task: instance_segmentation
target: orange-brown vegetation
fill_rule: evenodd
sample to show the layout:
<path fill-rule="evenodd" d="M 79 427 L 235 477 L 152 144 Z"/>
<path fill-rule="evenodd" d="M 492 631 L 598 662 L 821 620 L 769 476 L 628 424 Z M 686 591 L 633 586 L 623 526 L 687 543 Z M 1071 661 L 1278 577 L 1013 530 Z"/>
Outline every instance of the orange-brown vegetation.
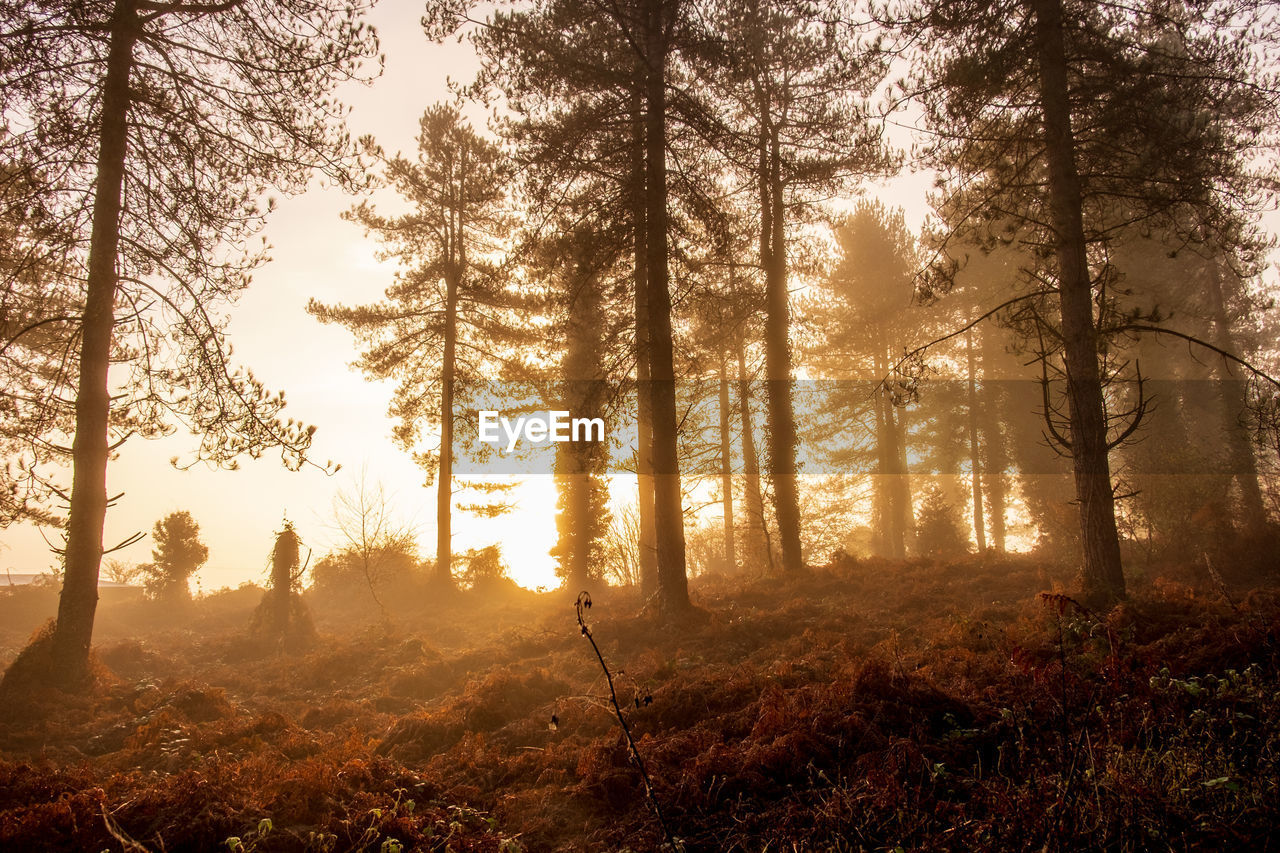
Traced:
<path fill-rule="evenodd" d="M 672 834 L 689 850 L 908 850 L 1261 849 L 1280 827 L 1280 590 L 1255 576 L 1215 580 L 1193 565 L 1155 577 L 1104 619 L 1060 592 L 1063 582 L 1030 558 L 974 557 L 953 563 L 842 560 L 792 578 L 695 582 L 695 597 L 710 618 L 684 629 L 654 623 L 625 590 L 599 595 L 589 617 Z M 611 707 L 603 673 L 578 629 L 571 593 L 527 594 L 506 590 L 456 596 L 373 629 L 337 608 L 315 607 L 320 641 L 306 654 L 280 655 L 247 638 L 251 593 L 201 599 L 182 623 L 138 629 L 136 639 L 105 639 L 96 651 L 103 684 L 90 698 L 38 693 L 8 696 L 0 720 L 0 849 L 161 850 L 642 850 L 659 849 L 664 841 Z"/>

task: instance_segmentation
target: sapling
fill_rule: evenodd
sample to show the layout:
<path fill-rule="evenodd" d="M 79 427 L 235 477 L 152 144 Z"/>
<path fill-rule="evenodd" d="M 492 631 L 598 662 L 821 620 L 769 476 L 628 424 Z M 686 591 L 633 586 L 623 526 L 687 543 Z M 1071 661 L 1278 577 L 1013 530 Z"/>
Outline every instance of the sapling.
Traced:
<path fill-rule="evenodd" d="M 602 654 L 585 619 L 585 613 L 593 604 L 588 592 L 584 591 L 579 594 L 575 605 L 578 623 L 582 634 L 590 643 L 606 679 L 614 714 L 619 722 L 629 749 L 631 759 L 639 771 L 644 787 L 647 800 L 653 810 L 668 845 L 674 850 L 684 850 L 683 845 L 671 834 L 656 796 L 647 767 L 641 756 L 627 721 L 621 709 L 614 683 L 613 675 Z"/>

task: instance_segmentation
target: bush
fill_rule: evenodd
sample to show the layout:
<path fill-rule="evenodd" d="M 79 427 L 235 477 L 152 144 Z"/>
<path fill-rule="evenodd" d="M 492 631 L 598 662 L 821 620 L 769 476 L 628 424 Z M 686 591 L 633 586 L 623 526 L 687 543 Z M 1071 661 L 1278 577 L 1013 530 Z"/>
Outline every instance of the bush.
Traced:
<path fill-rule="evenodd" d="M 966 553 L 969 549 L 969 539 L 960 518 L 958 509 L 951 505 L 940 489 L 935 486 L 929 488 L 917 512 L 916 528 L 918 552 L 923 556 L 938 557 L 953 556 Z"/>

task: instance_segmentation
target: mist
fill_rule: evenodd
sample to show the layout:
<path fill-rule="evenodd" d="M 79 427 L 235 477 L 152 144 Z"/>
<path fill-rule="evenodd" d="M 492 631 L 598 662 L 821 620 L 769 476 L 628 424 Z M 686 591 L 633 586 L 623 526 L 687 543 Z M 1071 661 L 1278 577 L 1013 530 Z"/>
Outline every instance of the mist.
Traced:
<path fill-rule="evenodd" d="M 1200 849 L 1265 846 L 1277 830 L 1280 431 L 1274 266 L 1280 107 L 1274 6 L 1245 0 L 1107 6 L 1061 0 L 859 2 L 762 0 L 401 4 L 113 1 L 0 8 L 0 280 L 0 517 L 8 563 L 0 591 L 0 848 L 22 850 L 995 850 Z"/>

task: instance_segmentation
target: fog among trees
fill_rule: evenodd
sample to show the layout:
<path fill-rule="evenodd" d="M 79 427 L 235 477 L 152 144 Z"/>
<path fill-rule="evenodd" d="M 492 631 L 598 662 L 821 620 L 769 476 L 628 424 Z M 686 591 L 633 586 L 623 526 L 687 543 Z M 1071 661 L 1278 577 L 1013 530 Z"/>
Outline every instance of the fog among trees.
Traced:
<path fill-rule="evenodd" d="M 1280 181 L 1280 11 L 1262 0 L 705 0 L 420 2 L 423 54 L 455 41 L 475 60 L 470 69 L 435 68 L 451 98 L 393 105 L 418 119 L 416 139 L 377 138 L 351 120 L 344 97 L 377 97 L 384 57 L 368 0 L 115 0 L 0 4 L 0 477 L 0 528 L 39 527 L 57 567 L 0 585 L 0 848 L 296 850 L 1208 849 L 1264 846 L 1276 834 L 1280 748 L 1280 359 L 1276 344 L 1276 211 Z M 415 462 L 423 488 L 407 494 L 384 485 L 391 473 L 317 457 L 316 434 L 233 350 L 228 313 L 267 264 L 274 200 L 323 184 L 349 194 L 344 227 L 377 264 L 378 292 L 309 293 L 306 320 L 342 331 L 349 369 L 391 389 L 384 431 Z M 230 469 L 263 457 L 324 474 L 334 496 L 323 519 L 284 506 L 243 537 L 269 543 L 238 589 L 204 590 L 199 571 L 221 547 L 179 492 L 148 534 L 106 538 L 122 446 L 186 440 L 173 466 Z M 529 589 L 521 488 L 541 483 L 557 586 Z M 458 531 L 481 531 L 490 545 L 464 548 Z"/>

